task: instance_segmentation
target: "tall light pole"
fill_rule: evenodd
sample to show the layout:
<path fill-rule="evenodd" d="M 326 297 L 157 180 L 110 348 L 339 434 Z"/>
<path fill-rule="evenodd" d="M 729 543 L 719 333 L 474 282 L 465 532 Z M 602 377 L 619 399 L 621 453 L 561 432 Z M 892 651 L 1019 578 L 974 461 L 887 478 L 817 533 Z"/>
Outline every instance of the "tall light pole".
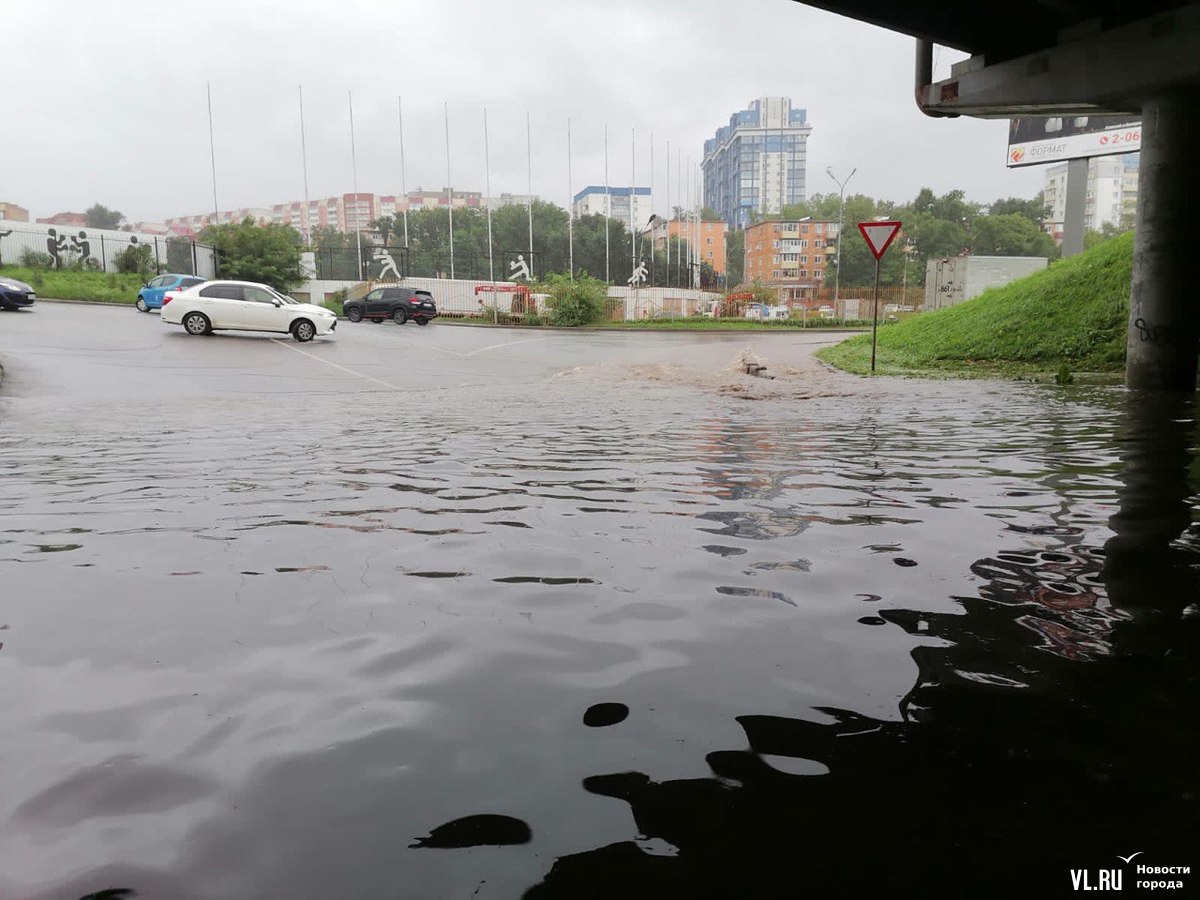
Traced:
<path fill-rule="evenodd" d="M 838 180 L 831 167 L 827 167 L 826 172 L 839 186 L 839 224 L 836 263 L 837 270 L 835 274 L 835 316 L 836 314 L 836 305 L 840 296 L 840 260 L 843 237 L 844 215 L 844 199 L 845 187 L 857 170 L 855 167 L 843 182 Z"/>

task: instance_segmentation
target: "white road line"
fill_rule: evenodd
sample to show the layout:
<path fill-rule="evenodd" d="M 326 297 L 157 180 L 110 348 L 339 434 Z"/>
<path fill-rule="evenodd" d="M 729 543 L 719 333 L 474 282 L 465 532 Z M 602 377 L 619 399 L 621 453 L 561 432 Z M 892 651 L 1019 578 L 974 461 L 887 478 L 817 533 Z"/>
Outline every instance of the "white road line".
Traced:
<path fill-rule="evenodd" d="M 278 339 L 271 339 L 274 343 L 312 359 L 342 371 L 353 376 L 374 382 L 384 387 L 397 392 L 405 390 L 373 376 L 368 375 L 322 358 L 296 347 L 284 340 Z"/>
<path fill-rule="evenodd" d="M 544 336 L 513 341 L 497 344 L 482 348 L 463 354 L 464 358 L 468 358 L 477 354 L 491 350 L 533 342 L 550 340 L 550 337 Z"/>

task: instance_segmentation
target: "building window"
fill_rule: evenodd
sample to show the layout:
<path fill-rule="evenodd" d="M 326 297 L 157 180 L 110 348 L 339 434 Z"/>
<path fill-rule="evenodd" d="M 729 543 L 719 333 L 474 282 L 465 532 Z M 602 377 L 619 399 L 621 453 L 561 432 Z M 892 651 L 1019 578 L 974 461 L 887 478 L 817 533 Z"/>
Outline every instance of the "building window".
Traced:
<path fill-rule="evenodd" d="M 807 270 L 803 269 L 802 268 L 799 272 L 799 277 L 803 278 L 808 276 L 808 274 Z"/>
<path fill-rule="evenodd" d="M 808 226 L 806 225 L 802 225 L 800 229 L 801 233 L 803 234 L 807 234 L 808 232 Z"/>
<path fill-rule="evenodd" d="M 712 238 L 710 237 L 706 239 L 707 245 L 712 246 L 714 242 Z"/>
<path fill-rule="evenodd" d="M 807 249 L 809 244 L 808 240 L 801 240 L 799 243 L 801 249 Z"/>
<path fill-rule="evenodd" d="M 808 262 L 808 256 L 806 255 L 800 255 L 798 260 L 802 263 L 807 264 Z"/>
<path fill-rule="evenodd" d="M 824 246 L 824 241 L 820 239 L 816 239 L 812 242 L 814 247 L 819 248 Z"/>
<path fill-rule="evenodd" d="M 780 262 L 780 256 L 778 255 L 774 255 L 773 258 L 773 263 L 775 264 L 779 264 Z"/>

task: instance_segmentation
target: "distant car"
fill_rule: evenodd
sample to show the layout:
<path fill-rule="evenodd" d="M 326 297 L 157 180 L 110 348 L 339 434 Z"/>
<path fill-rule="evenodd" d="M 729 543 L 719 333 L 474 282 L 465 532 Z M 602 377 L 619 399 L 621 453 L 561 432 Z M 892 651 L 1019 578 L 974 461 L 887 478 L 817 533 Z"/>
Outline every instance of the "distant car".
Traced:
<path fill-rule="evenodd" d="M 276 291 L 267 285 L 247 282 L 222 280 L 205 282 L 180 292 L 168 292 L 164 296 L 161 319 L 163 323 L 181 325 L 190 335 L 204 335 L 216 330 L 240 330 L 289 333 L 299 342 L 311 341 L 315 336 L 327 335 L 335 331 L 337 319 L 333 312 L 322 307 L 301 303 Z"/>
<path fill-rule="evenodd" d="M 30 285 L 14 279 L 0 276 L 0 308 L 13 310 L 33 305 L 35 298 L 35 291 Z"/>
<path fill-rule="evenodd" d="M 427 291 L 398 287 L 372 289 L 364 298 L 344 302 L 343 309 L 345 316 L 352 322 L 358 322 L 364 319 L 379 322 L 389 318 L 401 325 L 410 320 L 416 321 L 418 325 L 427 325 L 438 313 L 432 294 Z"/>
<path fill-rule="evenodd" d="M 145 284 L 138 292 L 136 305 L 138 310 L 142 312 L 147 312 L 152 309 L 160 309 L 163 304 L 163 298 L 167 291 L 183 291 L 207 280 L 197 276 L 177 274 L 165 274 L 157 277 Z"/>

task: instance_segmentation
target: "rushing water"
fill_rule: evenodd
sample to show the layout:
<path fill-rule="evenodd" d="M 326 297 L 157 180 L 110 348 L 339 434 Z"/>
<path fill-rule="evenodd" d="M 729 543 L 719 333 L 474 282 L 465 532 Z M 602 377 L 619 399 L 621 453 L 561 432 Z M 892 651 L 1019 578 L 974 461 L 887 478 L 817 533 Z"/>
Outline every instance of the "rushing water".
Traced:
<path fill-rule="evenodd" d="M 82 427 L 66 418 L 0 419 L 0 710 L 0 896 L 74 899 L 85 895 L 190 898 L 967 896 L 1058 895 L 1073 868 L 1121 866 L 1112 857 L 1142 851 L 1152 864 L 1197 864 L 1197 565 L 1200 553 L 1188 476 L 1193 444 L 1190 407 L 1151 421 L 1146 405 L 1116 390 L 896 382 L 865 397 L 747 402 L 668 385 L 599 386 L 567 381 L 533 391 L 471 389 L 435 406 L 381 396 L 356 406 L 332 397 L 155 405 L 152 428 L 114 412 Z"/>

